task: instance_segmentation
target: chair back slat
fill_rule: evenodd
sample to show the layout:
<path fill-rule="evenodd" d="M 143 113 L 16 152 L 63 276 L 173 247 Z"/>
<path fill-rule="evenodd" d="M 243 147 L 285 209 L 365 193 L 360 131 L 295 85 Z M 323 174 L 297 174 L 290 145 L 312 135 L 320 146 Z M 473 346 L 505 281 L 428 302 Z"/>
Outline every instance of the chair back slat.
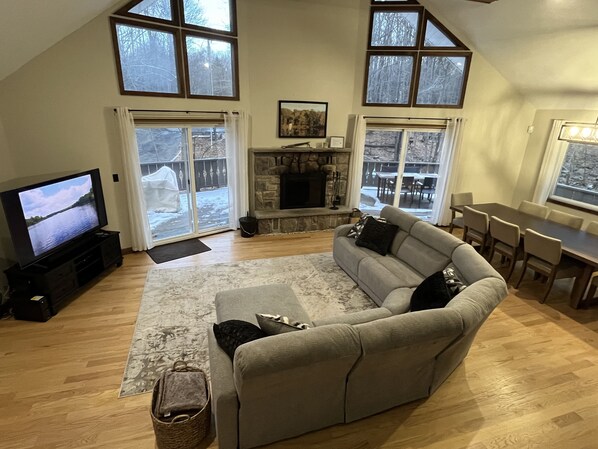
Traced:
<path fill-rule="evenodd" d="M 478 211 L 467 206 L 464 206 L 463 213 L 464 223 L 466 227 L 474 230 L 483 234 L 488 233 L 489 227 L 489 218 L 487 214 L 483 212 Z"/>
<path fill-rule="evenodd" d="M 558 223 L 576 229 L 581 229 L 583 222 L 583 218 L 574 215 L 559 211 L 555 210 L 551 210 L 547 218 L 550 221 Z"/>
<path fill-rule="evenodd" d="M 473 203 L 473 193 L 471 192 L 463 192 L 461 193 L 455 193 L 451 194 L 451 206 L 459 206 L 472 205 Z"/>
<path fill-rule="evenodd" d="M 529 201 L 523 200 L 520 204 L 518 210 L 521 212 L 536 216 L 545 219 L 548 213 L 549 209 L 548 207 Z"/>
<path fill-rule="evenodd" d="M 598 236 L 598 221 L 591 221 L 586 228 L 585 232 Z"/>

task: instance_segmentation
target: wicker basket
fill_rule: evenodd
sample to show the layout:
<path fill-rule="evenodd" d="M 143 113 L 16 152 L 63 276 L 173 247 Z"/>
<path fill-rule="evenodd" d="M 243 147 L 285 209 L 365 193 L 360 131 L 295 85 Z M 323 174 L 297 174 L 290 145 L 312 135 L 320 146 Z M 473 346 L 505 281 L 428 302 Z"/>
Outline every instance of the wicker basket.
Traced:
<path fill-rule="evenodd" d="M 151 416 L 158 449 L 194 449 L 200 446 L 201 442 L 210 431 L 211 409 L 211 395 L 209 383 L 206 377 L 207 399 L 206 406 L 194 415 L 178 415 L 170 422 L 165 422 L 156 417 L 154 411 L 155 405 L 158 395 L 159 379 L 154 385 L 150 412 Z M 191 367 L 183 362 L 176 362 L 170 371 L 200 371 L 205 375 L 201 369 Z"/>

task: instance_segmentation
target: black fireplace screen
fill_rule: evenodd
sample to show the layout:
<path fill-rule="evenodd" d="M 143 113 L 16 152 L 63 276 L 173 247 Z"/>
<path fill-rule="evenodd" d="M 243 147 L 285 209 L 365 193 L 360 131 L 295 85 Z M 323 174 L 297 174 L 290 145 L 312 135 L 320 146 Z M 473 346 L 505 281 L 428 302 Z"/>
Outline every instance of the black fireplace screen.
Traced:
<path fill-rule="evenodd" d="M 326 174 L 322 172 L 313 172 L 311 173 L 287 173 L 281 175 L 280 184 L 280 209 L 324 207 L 325 205 Z"/>

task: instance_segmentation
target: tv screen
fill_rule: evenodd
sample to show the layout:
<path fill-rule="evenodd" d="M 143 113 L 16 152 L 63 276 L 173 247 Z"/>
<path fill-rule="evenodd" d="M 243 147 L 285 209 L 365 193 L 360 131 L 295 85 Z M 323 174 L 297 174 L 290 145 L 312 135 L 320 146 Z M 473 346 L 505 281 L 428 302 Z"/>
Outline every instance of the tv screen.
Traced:
<path fill-rule="evenodd" d="M 94 170 L 60 177 L 29 185 L 1 193 L 1 197 L 16 256 L 21 267 L 25 267 L 51 254 L 87 234 L 98 230 L 107 223 L 99 170 Z"/>

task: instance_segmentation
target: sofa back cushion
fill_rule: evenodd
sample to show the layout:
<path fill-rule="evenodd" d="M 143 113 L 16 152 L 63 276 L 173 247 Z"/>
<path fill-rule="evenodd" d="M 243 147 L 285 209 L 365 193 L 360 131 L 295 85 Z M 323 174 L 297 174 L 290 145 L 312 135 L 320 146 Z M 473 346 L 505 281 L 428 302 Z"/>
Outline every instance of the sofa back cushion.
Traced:
<path fill-rule="evenodd" d="M 380 216 L 385 219 L 390 223 L 397 225 L 399 228 L 391 245 L 389 252 L 392 254 L 396 254 L 399 247 L 408 236 L 411 229 L 414 224 L 421 221 L 420 219 L 415 216 L 401 210 L 401 209 L 391 206 L 385 206 L 381 211 Z"/>
<path fill-rule="evenodd" d="M 472 284 L 480 280 L 490 277 L 497 278 L 503 280 L 502 276 L 470 245 L 464 244 L 455 249 L 452 255 L 452 265 L 456 269 L 458 277 L 468 285 Z"/>

